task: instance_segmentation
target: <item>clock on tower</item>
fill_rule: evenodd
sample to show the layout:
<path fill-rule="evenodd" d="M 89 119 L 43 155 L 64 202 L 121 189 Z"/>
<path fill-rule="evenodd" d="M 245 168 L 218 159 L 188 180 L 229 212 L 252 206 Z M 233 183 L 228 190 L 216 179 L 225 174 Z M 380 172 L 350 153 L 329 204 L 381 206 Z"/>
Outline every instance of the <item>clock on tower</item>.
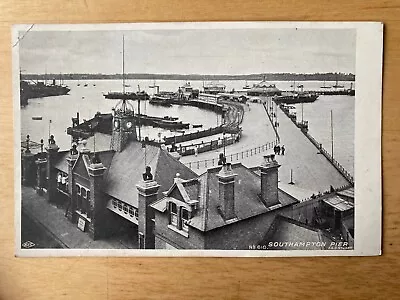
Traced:
<path fill-rule="evenodd" d="M 134 118 L 134 114 L 133 107 L 128 107 L 126 103 L 122 103 L 122 107 L 116 107 L 114 111 L 113 123 L 112 131 L 111 148 L 115 151 L 120 152 L 124 149 L 128 142 L 133 140 L 137 140 L 136 133 Z"/>

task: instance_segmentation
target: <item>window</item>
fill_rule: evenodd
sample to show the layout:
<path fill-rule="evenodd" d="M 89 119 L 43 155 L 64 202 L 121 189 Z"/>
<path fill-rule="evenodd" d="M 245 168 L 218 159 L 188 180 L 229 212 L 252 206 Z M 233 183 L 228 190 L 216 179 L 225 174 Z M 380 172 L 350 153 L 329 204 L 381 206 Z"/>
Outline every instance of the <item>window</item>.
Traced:
<path fill-rule="evenodd" d="M 123 210 L 125 214 L 128 214 L 128 205 L 126 204 L 123 205 Z"/>
<path fill-rule="evenodd" d="M 134 214 L 136 219 L 138 219 L 138 210 L 136 209 L 134 209 Z"/>
<path fill-rule="evenodd" d="M 132 218 L 134 215 L 134 211 L 132 206 L 129 206 L 129 214 Z"/>
<path fill-rule="evenodd" d="M 81 187 L 78 185 L 76 185 L 76 195 L 77 209 L 80 210 L 82 205 L 81 192 Z"/>
<path fill-rule="evenodd" d="M 118 201 L 115 199 L 113 199 L 112 202 L 113 207 L 116 208 L 117 208 Z"/>
<path fill-rule="evenodd" d="M 190 214 L 189 210 L 185 207 L 181 205 L 179 206 L 175 203 L 171 202 L 170 201 L 168 205 L 169 211 L 169 223 L 168 228 L 183 236 L 188 237 L 189 235 L 189 228 L 188 223 L 190 218 Z"/>
<path fill-rule="evenodd" d="M 170 219 L 171 217 L 170 222 L 171 224 L 176 226 L 178 225 L 178 221 L 177 206 L 175 203 L 171 202 L 170 203 Z"/>
<path fill-rule="evenodd" d="M 67 192 L 68 192 L 68 175 L 66 173 L 62 172 L 58 172 L 57 177 L 57 188 L 62 191 Z"/>
<path fill-rule="evenodd" d="M 87 201 L 87 190 L 83 188 L 81 188 L 82 200 L 81 207 L 81 211 L 82 213 L 86 213 Z"/>
<path fill-rule="evenodd" d="M 122 210 L 122 202 L 118 201 L 118 208 L 121 212 Z"/>
<path fill-rule="evenodd" d="M 189 213 L 187 209 L 183 208 L 182 207 L 181 212 L 182 228 L 183 230 L 188 231 L 188 227 L 187 223 L 189 220 Z"/>

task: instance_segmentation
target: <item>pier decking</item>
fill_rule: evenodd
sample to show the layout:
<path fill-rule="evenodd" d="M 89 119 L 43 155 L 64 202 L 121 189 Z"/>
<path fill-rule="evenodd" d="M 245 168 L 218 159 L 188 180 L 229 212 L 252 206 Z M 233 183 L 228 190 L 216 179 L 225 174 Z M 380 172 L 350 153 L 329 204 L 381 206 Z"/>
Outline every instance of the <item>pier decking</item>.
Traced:
<path fill-rule="evenodd" d="M 334 188 L 339 188 L 343 186 L 349 185 L 349 181 L 328 161 L 324 155 L 320 154 L 318 150 L 279 108 L 277 111 L 279 126 L 277 130 L 280 137 L 280 146 L 284 145 L 286 149 L 285 155 L 277 155 L 277 161 L 282 165 L 279 169 L 279 175 L 280 185 L 287 186 L 290 181 L 290 171 L 292 170 L 294 183 L 293 188 L 297 187 L 305 191 L 309 190 L 309 196 L 314 193 L 323 192 L 330 189 L 331 184 Z M 276 141 L 276 135 L 271 123 L 262 105 L 255 103 L 249 103 L 249 111 L 245 111 L 245 116 L 242 124 L 243 130 L 243 135 L 240 142 L 226 148 L 227 159 L 230 163 L 231 154 L 256 148 L 264 144 Z M 182 162 L 191 166 L 196 173 L 203 173 L 206 169 L 205 161 L 210 161 L 223 151 L 219 148 L 218 150 L 200 154 L 196 157 L 182 157 Z M 261 151 L 251 155 L 243 157 L 234 155 L 232 157 L 233 162 L 238 161 L 249 167 L 256 167 L 262 162 L 262 156 L 268 152 L 271 153 L 272 149 Z M 210 163 L 206 164 L 210 167 Z"/>
<path fill-rule="evenodd" d="M 290 170 L 293 169 L 293 181 L 296 186 L 306 189 L 323 192 L 330 189 L 331 184 L 335 189 L 349 184 L 348 180 L 325 158 L 307 138 L 279 108 L 277 114 L 279 124 L 278 131 L 280 138 L 280 144 L 285 146 L 285 155 L 278 155 L 277 160 L 281 165 L 279 172 L 280 181 L 286 183 L 290 183 Z"/>

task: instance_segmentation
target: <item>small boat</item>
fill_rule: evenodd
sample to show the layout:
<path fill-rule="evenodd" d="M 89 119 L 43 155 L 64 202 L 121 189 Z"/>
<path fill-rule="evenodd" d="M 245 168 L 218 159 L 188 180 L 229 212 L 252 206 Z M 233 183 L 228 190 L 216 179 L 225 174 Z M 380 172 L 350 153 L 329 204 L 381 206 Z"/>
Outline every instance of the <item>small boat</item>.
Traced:
<path fill-rule="evenodd" d="M 34 116 L 33 115 L 32 120 L 42 120 L 42 116 Z"/>
<path fill-rule="evenodd" d="M 245 84 L 245 86 L 243 86 L 243 89 L 251 89 L 251 87 L 248 83 L 246 79 Z"/>
<path fill-rule="evenodd" d="M 336 81 L 335 85 L 331 86 L 334 88 L 344 88 L 344 86 L 343 85 L 339 85 L 338 82 L 337 75 L 336 77 Z"/>
<path fill-rule="evenodd" d="M 279 96 L 275 96 L 273 99 L 276 103 L 280 104 L 283 103 L 287 104 L 304 103 L 314 102 L 318 97 L 319 96 L 313 93 L 307 93 L 303 92 L 301 93 L 290 93 L 286 95 Z"/>
<path fill-rule="evenodd" d="M 158 105 L 162 106 L 171 107 L 172 105 L 169 101 L 170 99 L 166 97 L 159 96 L 155 96 L 150 99 L 149 103 L 153 105 Z"/>
<path fill-rule="evenodd" d="M 325 81 L 324 79 L 323 87 L 322 85 L 320 88 L 325 89 L 332 88 L 330 86 L 326 86 Z"/>
<path fill-rule="evenodd" d="M 163 119 L 173 121 L 175 121 L 179 119 L 178 117 L 164 116 Z"/>
<path fill-rule="evenodd" d="M 93 84 L 94 88 L 96 85 L 97 84 Z"/>
<path fill-rule="evenodd" d="M 164 120 L 159 120 L 161 121 L 155 121 L 153 122 L 155 127 L 159 127 L 169 129 L 189 129 L 189 123 L 185 123 L 181 122 Z"/>
<path fill-rule="evenodd" d="M 85 82 L 84 87 L 87 87 L 89 85 L 86 83 Z"/>
<path fill-rule="evenodd" d="M 124 87 L 130 87 L 132 86 L 128 84 L 124 84 Z"/>
<path fill-rule="evenodd" d="M 192 127 L 195 128 L 200 128 L 204 126 L 201 124 L 193 124 Z"/>

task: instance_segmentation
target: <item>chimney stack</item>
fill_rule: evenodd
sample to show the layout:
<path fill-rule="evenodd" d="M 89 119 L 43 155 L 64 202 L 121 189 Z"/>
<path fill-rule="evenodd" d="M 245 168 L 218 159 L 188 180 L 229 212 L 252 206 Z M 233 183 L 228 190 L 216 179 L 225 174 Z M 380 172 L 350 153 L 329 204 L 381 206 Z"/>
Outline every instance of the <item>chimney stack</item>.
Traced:
<path fill-rule="evenodd" d="M 156 201 L 158 196 L 158 191 L 160 186 L 153 178 L 150 167 L 146 167 L 146 173 L 143 174 L 143 181 L 139 182 L 136 186 L 138 193 L 138 240 L 140 249 L 155 249 L 154 221 L 155 216 L 154 211 L 150 206 L 150 204 Z"/>
<path fill-rule="evenodd" d="M 57 171 L 54 166 L 56 161 L 59 149 L 59 148 L 56 143 L 53 135 L 51 135 L 48 141 L 48 146 L 45 148 L 47 153 L 47 188 L 47 198 L 49 202 L 51 202 L 57 200 L 56 198 L 57 194 Z"/>
<path fill-rule="evenodd" d="M 234 193 L 235 177 L 238 175 L 233 173 L 232 168 L 230 163 L 225 163 L 222 167 L 220 171 L 217 175 L 219 184 L 219 196 L 220 208 L 224 218 L 226 220 L 232 219 L 236 217 L 235 212 L 235 204 Z"/>
<path fill-rule="evenodd" d="M 280 166 L 275 159 L 275 154 L 269 155 L 264 155 L 264 161 L 260 167 L 261 175 L 261 197 L 264 204 L 268 207 L 279 204 L 278 191 L 278 169 Z"/>

